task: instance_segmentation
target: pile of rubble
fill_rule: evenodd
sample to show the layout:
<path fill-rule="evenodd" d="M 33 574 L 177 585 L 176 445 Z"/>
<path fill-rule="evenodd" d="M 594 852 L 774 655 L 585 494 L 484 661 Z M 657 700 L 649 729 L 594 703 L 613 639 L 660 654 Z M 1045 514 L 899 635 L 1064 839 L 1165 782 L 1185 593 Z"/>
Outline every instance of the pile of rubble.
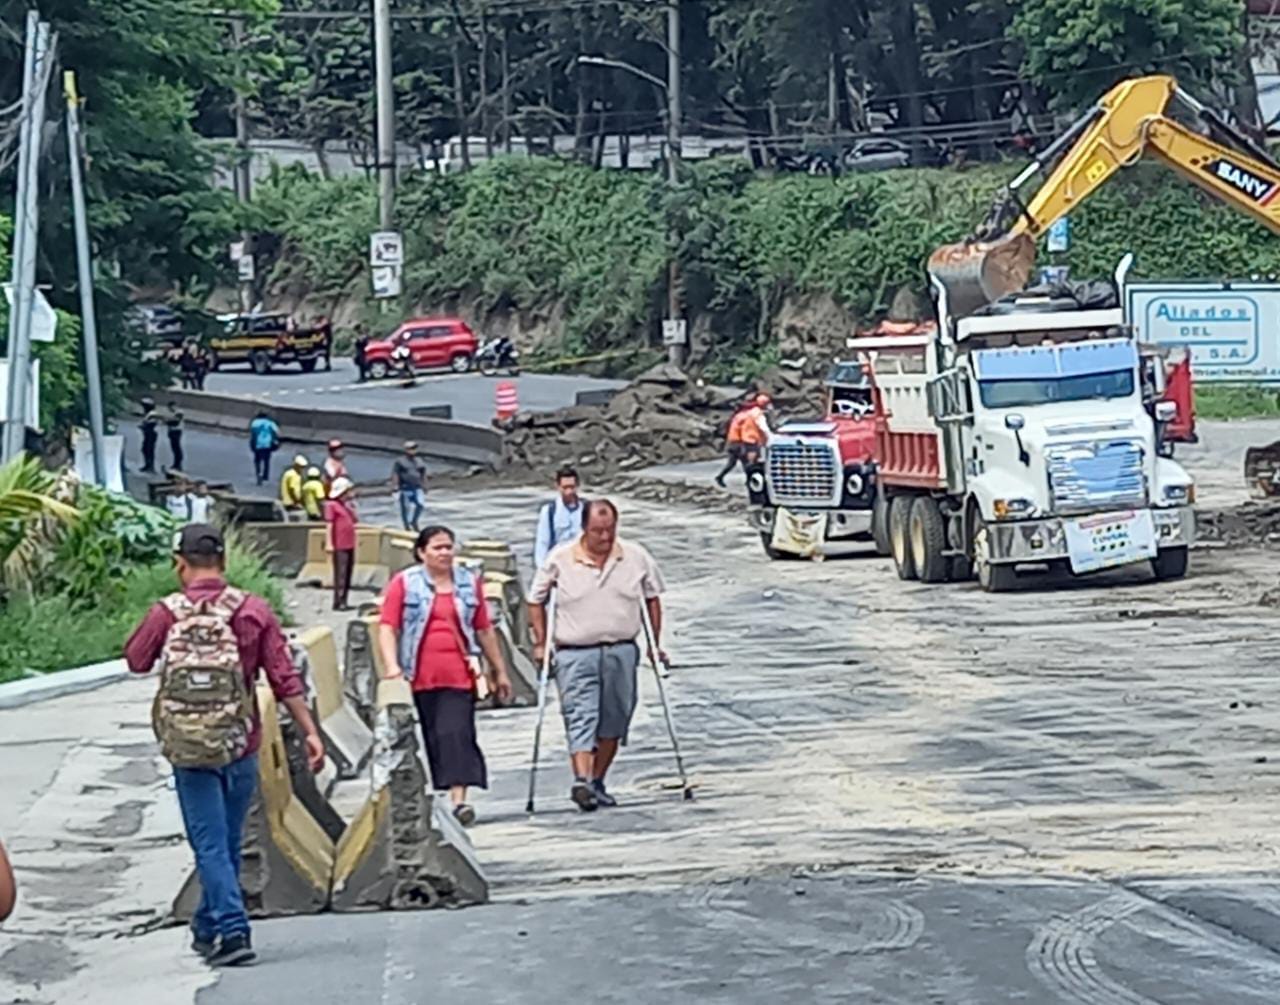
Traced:
<path fill-rule="evenodd" d="M 743 397 L 742 391 L 717 388 L 693 379 L 675 366 L 663 363 L 648 370 L 616 394 L 607 404 L 576 406 L 549 413 L 521 414 L 504 426 L 504 469 L 517 475 L 522 468 L 544 472 L 564 463 L 575 465 L 584 476 L 603 476 L 655 465 L 713 458 L 722 452 L 725 429 L 736 405 Z M 760 382 L 784 413 L 802 405 L 803 381 L 799 374 L 787 374 L 788 379 L 768 379 Z"/>
<path fill-rule="evenodd" d="M 1249 502 L 1228 508 L 1197 511 L 1197 536 L 1202 541 L 1213 542 L 1232 547 L 1274 547 L 1280 544 L 1280 501 L 1274 500 Z"/>

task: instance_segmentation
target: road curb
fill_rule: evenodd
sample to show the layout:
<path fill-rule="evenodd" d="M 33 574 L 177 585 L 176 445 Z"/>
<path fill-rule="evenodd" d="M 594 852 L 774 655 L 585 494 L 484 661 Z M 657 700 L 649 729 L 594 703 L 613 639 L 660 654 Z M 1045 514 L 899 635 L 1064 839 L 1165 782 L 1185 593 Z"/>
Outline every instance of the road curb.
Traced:
<path fill-rule="evenodd" d="M 41 674 L 0 685 L 0 710 L 15 708 L 54 698 L 95 689 L 128 678 L 128 669 L 122 658 L 106 662 L 78 668 Z"/>

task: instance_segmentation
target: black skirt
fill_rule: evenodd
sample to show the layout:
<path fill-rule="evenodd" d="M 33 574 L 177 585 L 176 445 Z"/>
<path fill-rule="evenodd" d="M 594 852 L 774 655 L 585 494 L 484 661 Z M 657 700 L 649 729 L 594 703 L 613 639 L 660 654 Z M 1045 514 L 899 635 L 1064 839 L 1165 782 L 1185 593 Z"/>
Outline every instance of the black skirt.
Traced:
<path fill-rule="evenodd" d="M 487 788 L 487 771 L 485 761 L 477 741 L 475 725 L 475 700 L 472 692 L 453 689 L 414 691 L 414 697 L 424 740 L 432 787 L 439 792 L 454 786 Z"/>

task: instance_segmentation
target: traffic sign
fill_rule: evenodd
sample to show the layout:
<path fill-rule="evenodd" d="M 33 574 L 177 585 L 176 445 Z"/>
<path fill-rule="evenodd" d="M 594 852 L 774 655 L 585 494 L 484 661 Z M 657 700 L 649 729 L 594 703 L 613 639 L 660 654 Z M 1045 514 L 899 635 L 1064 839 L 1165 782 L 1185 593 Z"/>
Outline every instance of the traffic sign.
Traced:
<path fill-rule="evenodd" d="M 401 293 L 401 271 L 398 266 L 390 265 L 375 265 L 372 269 L 372 289 L 374 298 L 387 298 L 398 297 Z"/>
<path fill-rule="evenodd" d="M 370 237 L 370 264 L 375 267 L 386 266 L 403 267 L 404 259 L 402 235 L 396 231 L 373 232 Z"/>
<path fill-rule="evenodd" d="M 667 319 L 662 322 L 662 336 L 663 344 L 667 346 L 682 346 L 687 344 L 687 322 L 682 319 Z"/>
<path fill-rule="evenodd" d="M 253 282 L 256 274 L 255 267 L 255 261 L 252 255 L 243 255 L 237 260 L 238 278 L 241 282 Z"/>
<path fill-rule="evenodd" d="M 1069 217 L 1063 216 L 1054 222 L 1050 227 L 1047 237 L 1047 250 L 1051 253 L 1063 253 L 1069 251 L 1071 229 Z"/>

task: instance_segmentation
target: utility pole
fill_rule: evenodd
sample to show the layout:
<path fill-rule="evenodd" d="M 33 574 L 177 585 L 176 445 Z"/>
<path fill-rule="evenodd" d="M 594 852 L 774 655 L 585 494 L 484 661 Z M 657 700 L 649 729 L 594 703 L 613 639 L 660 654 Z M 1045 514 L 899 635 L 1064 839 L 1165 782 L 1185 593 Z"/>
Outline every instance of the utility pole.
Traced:
<path fill-rule="evenodd" d="M 107 482 L 104 448 L 105 427 L 103 409 L 92 270 L 80 151 L 79 102 L 74 71 L 65 71 L 64 76 L 64 91 L 67 103 L 66 122 L 77 259 L 78 279 L 82 318 L 83 342 L 95 484 L 105 487 Z"/>
<path fill-rule="evenodd" d="M 233 175 L 235 195 L 238 203 L 244 208 L 252 199 L 252 169 L 247 102 L 243 93 L 238 88 L 235 92 L 233 109 L 235 130 L 236 161 Z M 255 290 L 256 270 L 252 233 L 247 230 L 241 230 L 241 258 L 236 264 L 239 281 L 239 293 L 242 312 L 249 313 L 256 302 Z M 232 22 L 232 35 L 237 54 L 243 50 L 244 40 L 244 18 L 237 17 Z M 249 262 L 248 266 L 241 264 L 246 257 Z"/>
<path fill-rule="evenodd" d="M 15 256 L 13 278 L 13 299 L 8 350 L 8 398 L 3 440 L 5 462 L 23 454 L 28 415 L 31 322 L 36 294 L 35 285 L 36 255 L 38 236 L 38 197 L 39 151 L 44 119 L 44 90 L 40 85 L 47 82 L 47 67 L 52 58 L 50 26 L 29 13 L 27 27 L 27 50 L 24 56 L 25 87 L 22 99 L 20 169 L 15 207 Z"/>
<path fill-rule="evenodd" d="M 667 52 L 668 60 L 666 93 L 667 103 L 667 176 L 669 186 L 674 190 L 679 186 L 679 163 L 681 156 L 682 97 L 681 90 L 681 34 L 679 0 L 667 0 Z M 668 265 L 668 321 L 679 321 L 683 319 L 679 262 L 678 234 L 674 226 L 671 236 L 672 248 Z M 672 341 L 668 346 L 668 361 L 676 367 L 684 364 L 686 345 Z"/>
<path fill-rule="evenodd" d="M 377 110 L 377 156 L 379 179 L 379 224 L 382 231 L 394 230 L 394 202 L 396 171 L 396 158 L 393 85 L 392 76 L 392 30 L 390 8 L 390 0 L 373 0 L 373 21 Z"/>

